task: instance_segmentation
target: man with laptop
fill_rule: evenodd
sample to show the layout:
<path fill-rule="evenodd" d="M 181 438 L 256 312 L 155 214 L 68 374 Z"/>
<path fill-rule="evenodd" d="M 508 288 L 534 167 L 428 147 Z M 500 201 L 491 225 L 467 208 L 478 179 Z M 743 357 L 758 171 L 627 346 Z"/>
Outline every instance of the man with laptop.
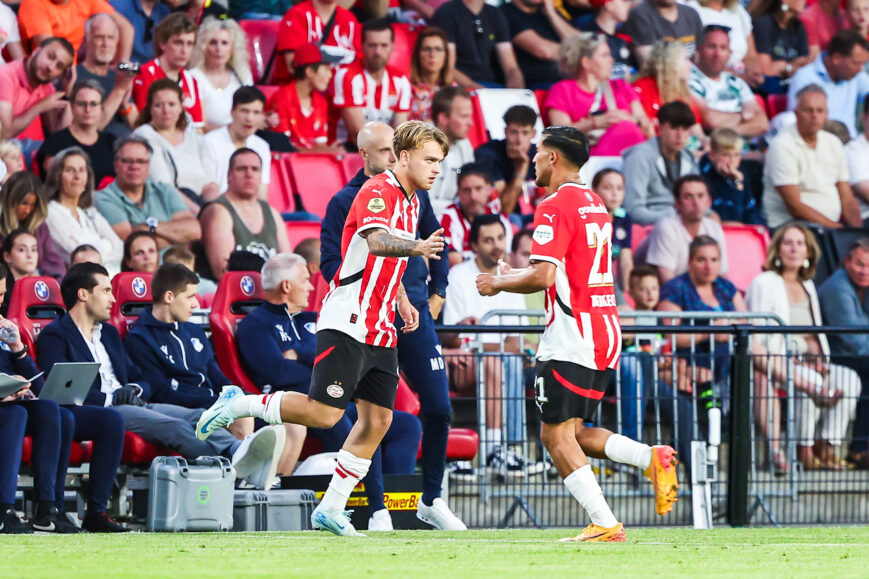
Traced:
<path fill-rule="evenodd" d="M 273 429 L 264 429 L 241 441 L 222 428 L 204 443 L 194 436 L 194 427 L 202 411 L 168 404 L 149 404 L 153 389 L 150 384 L 140 379 L 138 367 L 132 363 L 123 347 L 118 331 L 107 322 L 114 299 L 107 271 L 100 265 L 88 262 L 73 265 L 61 282 L 61 295 L 68 313 L 53 322 L 39 334 L 37 361 L 43 371 L 50 372 L 55 364 L 67 362 L 97 362 L 101 365 L 84 400 L 84 405 L 76 408 L 109 407 L 121 414 L 127 430 L 140 436 L 149 443 L 173 449 L 187 458 L 212 455 L 231 457 L 238 476 L 261 489 L 283 447 L 283 441 Z M 119 450 L 124 440 L 122 431 L 117 437 Z"/>

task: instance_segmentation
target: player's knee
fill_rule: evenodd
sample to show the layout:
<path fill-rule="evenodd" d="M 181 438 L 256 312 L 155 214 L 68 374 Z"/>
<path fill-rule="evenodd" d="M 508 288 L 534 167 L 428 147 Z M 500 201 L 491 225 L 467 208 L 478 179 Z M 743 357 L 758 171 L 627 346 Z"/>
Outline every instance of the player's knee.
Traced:
<path fill-rule="evenodd" d="M 324 429 L 330 429 L 339 422 L 344 413 L 344 410 L 336 408 L 323 404 L 323 408 L 312 416 L 312 423 L 307 425 L 313 428 Z"/>
<path fill-rule="evenodd" d="M 572 436 L 574 431 L 544 424 L 541 430 L 541 440 L 546 448 L 551 452 L 566 442 L 565 432 L 569 432 Z"/>

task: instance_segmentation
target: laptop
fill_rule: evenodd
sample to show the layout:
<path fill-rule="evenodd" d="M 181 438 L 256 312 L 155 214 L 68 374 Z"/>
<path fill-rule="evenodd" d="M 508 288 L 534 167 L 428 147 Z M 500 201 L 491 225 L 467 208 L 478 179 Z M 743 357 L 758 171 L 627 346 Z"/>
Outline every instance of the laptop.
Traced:
<path fill-rule="evenodd" d="M 54 365 L 39 395 L 41 399 L 53 400 L 59 405 L 73 405 L 78 406 L 82 405 L 100 369 L 100 363 L 94 362 L 77 362 L 75 363 L 58 363 Z"/>

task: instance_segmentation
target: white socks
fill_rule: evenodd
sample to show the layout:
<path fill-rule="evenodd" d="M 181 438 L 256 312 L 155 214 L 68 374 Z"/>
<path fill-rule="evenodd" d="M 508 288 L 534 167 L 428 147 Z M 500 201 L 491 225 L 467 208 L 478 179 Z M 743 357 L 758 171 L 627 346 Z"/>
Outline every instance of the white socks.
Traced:
<path fill-rule="evenodd" d="M 326 511 L 343 511 L 351 493 L 360 480 L 367 474 L 371 460 L 357 457 L 343 449 L 338 452 L 336 468 L 328 488 L 320 503 L 319 508 Z"/>
<path fill-rule="evenodd" d="M 569 491 L 589 515 L 594 524 L 606 528 L 611 528 L 616 526 L 618 522 L 607 504 L 589 463 L 573 472 L 563 480 L 564 484 Z"/>
<path fill-rule="evenodd" d="M 604 452 L 607 457 L 614 462 L 631 465 L 643 470 L 648 468 L 652 459 L 652 450 L 650 446 L 638 442 L 619 434 L 613 434 L 606 440 Z"/>
<path fill-rule="evenodd" d="M 260 418 L 270 424 L 282 424 L 281 411 L 281 402 L 284 391 L 278 391 L 273 393 L 265 395 L 249 395 L 241 397 L 232 402 L 232 412 L 236 418 L 251 416 L 255 418 Z"/>
<path fill-rule="evenodd" d="M 501 428 L 487 428 L 485 431 L 485 436 L 484 440 L 490 449 L 501 444 Z"/>

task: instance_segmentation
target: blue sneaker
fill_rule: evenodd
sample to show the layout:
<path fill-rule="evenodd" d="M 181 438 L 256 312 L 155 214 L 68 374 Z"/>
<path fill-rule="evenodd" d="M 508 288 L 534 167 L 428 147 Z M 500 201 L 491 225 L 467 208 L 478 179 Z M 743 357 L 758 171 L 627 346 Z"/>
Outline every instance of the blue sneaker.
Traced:
<path fill-rule="evenodd" d="M 204 440 L 208 438 L 212 432 L 219 428 L 224 428 L 230 426 L 238 417 L 233 415 L 232 410 L 232 404 L 235 400 L 244 395 L 243 391 L 238 386 L 228 385 L 223 387 L 220 397 L 215 402 L 213 405 L 202 413 L 197 423 L 195 434 L 198 440 Z"/>
<path fill-rule="evenodd" d="M 311 517 L 312 525 L 315 530 L 326 530 L 340 536 L 357 537 L 367 537 L 365 535 L 356 531 L 349 518 L 351 511 L 323 511 L 319 507 L 314 510 Z"/>

